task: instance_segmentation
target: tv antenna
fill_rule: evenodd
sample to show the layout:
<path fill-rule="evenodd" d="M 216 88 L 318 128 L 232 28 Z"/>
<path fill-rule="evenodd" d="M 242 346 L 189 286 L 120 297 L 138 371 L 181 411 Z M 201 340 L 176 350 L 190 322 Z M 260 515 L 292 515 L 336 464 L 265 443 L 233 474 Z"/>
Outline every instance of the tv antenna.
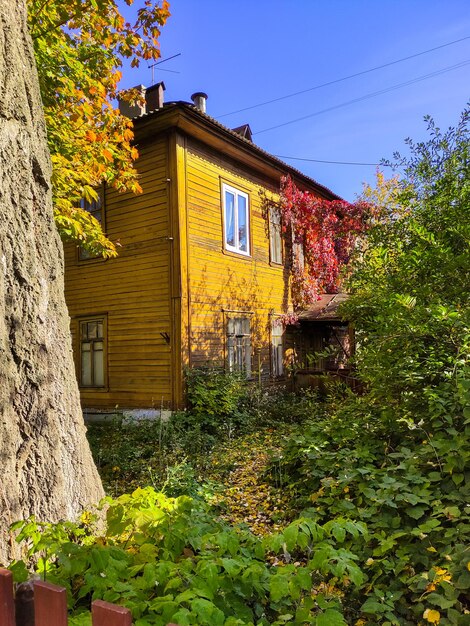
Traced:
<path fill-rule="evenodd" d="M 162 60 L 156 62 L 148 66 L 152 71 L 152 85 L 154 84 L 154 80 L 155 66 L 159 65 L 175 58 L 181 56 L 181 53 L 176 53 L 178 54 L 173 55 Z M 164 71 L 174 73 L 181 73 L 178 71 L 170 70 L 162 68 L 160 68 L 160 71 Z"/>

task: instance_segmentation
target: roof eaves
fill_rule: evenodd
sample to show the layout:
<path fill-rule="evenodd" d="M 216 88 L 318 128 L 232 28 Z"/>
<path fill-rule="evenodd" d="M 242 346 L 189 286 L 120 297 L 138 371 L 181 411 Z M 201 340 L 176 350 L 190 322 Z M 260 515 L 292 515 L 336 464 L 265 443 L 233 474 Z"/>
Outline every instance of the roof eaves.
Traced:
<path fill-rule="evenodd" d="M 327 195 L 331 196 L 335 199 L 342 200 L 342 198 L 336 194 L 330 189 L 309 176 L 266 151 L 250 140 L 217 121 L 216 119 L 201 111 L 191 103 L 184 101 L 172 101 L 164 104 L 162 108 L 149 111 L 139 116 L 131 118 L 134 123 L 144 119 L 147 119 L 155 115 L 161 114 L 162 111 L 171 107 L 183 107 L 188 110 L 197 115 L 205 121 L 216 127 L 220 131 L 224 132 L 228 134 L 237 141 L 243 143 L 261 156 L 268 159 L 277 164 L 277 166 L 312 184 Z"/>

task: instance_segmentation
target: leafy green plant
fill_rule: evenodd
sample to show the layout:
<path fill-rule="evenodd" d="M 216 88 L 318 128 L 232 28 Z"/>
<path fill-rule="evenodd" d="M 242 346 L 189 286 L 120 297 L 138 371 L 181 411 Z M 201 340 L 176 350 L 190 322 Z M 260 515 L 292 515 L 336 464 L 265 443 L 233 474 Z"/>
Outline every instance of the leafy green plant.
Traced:
<path fill-rule="evenodd" d="M 363 576 L 357 564 L 358 559 L 346 546 L 348 537 L 360 537 L 366 533 L 363 525 L 341 520 L 323 526 L 309 519 L 298 520 L 281 533 L 261 540 L 242 528 L 232 528 L 211 515 L 203 503 L 184 496 L 175 500 L 147 487 L 113 500 L 107 498 L 106 531 L 95 536 L 91 518 L 83 517 L 80 524 L 42 524 L 32 520 L 14 525 L 20 541 L 27 541 L 29 557 L 41 555 L 40 572 L 48 580 L 66 587 L 73 625 L 89 623 L 89 606 L 92 599 L 101 598 L 111 602 L 121 602 L 131 609 L 136 626 L 149 624 L 164 625 L 171 621 L 184 626 L 192 624 L 234 626 L 297 624 L 343 624 L 341 588 L 361 585 Z M 24 579 L 25 563 L 15 562 L 11 567 L 17 580 Z"/>
<path fill-rule="evenodd" d="M 272 481 L 278 481 L 280 475 L 298 514 L 302 507 L 322 526 L 342 518 L 367 524 L 368 540 L 351 542 L 351 550 L 364 564 L 365 583 L 345 594 L 346 620 L 363 625 L 420 624 L 464 625 L 470 623 L 469 591 L 470 587 L 470 490 L 469 486 L 470 434 L 470 246 L 470 170 L 468 125 L 469 112 L 465 111 L 456 129 L 441 132 L 429 118 L 430 140 L 416 144 L 409 140 L 410 158 L 400 161 L 405 167 L 405 178 L 393 182 L 393 204 L 379 211 L 383 219 L 372 228 L 359 251 L 348 282 L 353 293 L 343 312 L 355 323 L 357 342 L 356 369 L 366 388 L 360 398 L 346 392 L 329 400 L 329 417 L 312 422 L 290 438 L 271 467 Z"/>
<path fill-rule="evenodd" d="M 190 411 L 196 415 L 209 415 L 214 417 L 229 416 L 236 413 L 239 401 L 246 391 L 247 382 L 245 377 L 237 373 L 229 373 L 217 368 L 206 367 L 186 369 L 187 397 Z"/>
<path fill-rule="evenodd" d="M 416 623 L 426 609 L 440 609 L 440 624 L 461 624 L 454 616 L 469 611 L 468 601 L 470 552 L 467 547 L 470 537 L 470 488 L 466 475 L 470 453 L 470 428 L 468 424 L 459 431 L 452 425 L 428 433 L 419 428 L 409 429 L 406 425 L 384 440 L 383 430 L 365 422 L 361 402 L 356 402 L 356 425 L 352 419 L 351 409 L 305 427 L 286 442 L 279 458 L 273 460 L 271 468 L 273 479 L 277 482 L 282 471 L 284 488 L 292 494 L 290 501 L 298 506 L 291 514 L 311 515 L 319 524 L 334 523 L 338 518 L 368 525 L 368 541 L 352 542 L 350 549 L 361 558 L 367 579 L 364 585 L 344 600 L 350 619 L 370 616 L 366 624 L 401 624 Z M 357 426 L 362 423 L 362 432 Z"/>

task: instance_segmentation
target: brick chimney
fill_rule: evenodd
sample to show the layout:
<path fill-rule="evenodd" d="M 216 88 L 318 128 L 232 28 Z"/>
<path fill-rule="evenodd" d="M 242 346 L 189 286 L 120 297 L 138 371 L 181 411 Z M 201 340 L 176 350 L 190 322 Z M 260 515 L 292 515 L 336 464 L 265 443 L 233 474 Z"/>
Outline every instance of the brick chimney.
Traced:
<path fill-rule="evenodd" d="M 146 103 L 146 111 L 147 113 L 154 110 L 162 108 L 164 103 L 164 92 L 166 88 L 163 81 L 147 88 L 145 95 Z"/>
<path fill-rule="evenodd" d="M 163 107 L 165 86 L 163 82 L 161 82 L 147 88 L 143 85 L 139 85 L 133 88 L 138 90 L 143 98 L 145 99 L 145 103 L 140 103 L 132 104 L 118 97 L 120 112 L 124 115 L 131 118 L 138 117 L 155 110 Z"/>

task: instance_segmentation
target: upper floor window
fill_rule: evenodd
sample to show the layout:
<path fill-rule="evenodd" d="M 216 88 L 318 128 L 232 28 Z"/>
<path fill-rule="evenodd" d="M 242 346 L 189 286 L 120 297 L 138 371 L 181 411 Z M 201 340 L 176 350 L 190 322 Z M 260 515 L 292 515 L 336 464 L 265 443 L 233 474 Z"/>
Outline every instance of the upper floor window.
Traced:
<path fill-rule="evenodd" d="M 224 245 L 227 250 L 248 256 L 250 254 L 249 237 L 249 199 L 247 194 L 224 183 L 222 186 L 223 204 L 224 220 Z"/>
<path fill-rule="evenodd" d="M 305 269 L 305 260 L 304 247 L 303 243 L 293 243 L 293 257 L 294 261 L 296 261 L 301 269 Z"/>
<path fill-rule="evenodd" d="M 99 194 L 96 200 L 89 201 L 82 198 L 80 202 L 80 208 L 85 210 L 89 212 L 101 225 L 104 230 L 104 206 L 102 196 L 102 192 L 99 190 Z M 79 259 L 86 259 L 95 258 L 97 255 L 92 254 L 82 247 L 79 247 Z"/>
<path fill-rule="evenodd" d="M 105 319 L 103 317 L 90 319 L 80 321 L 80 387 L 105 387 L 105 360 L 104 356 L 105 328 Z"/>
<path fill-rule="evenodd" d="M 89 201 L 82 198 L 80 202 L 80 208 L 84 209 L 94 216 L 101 225 L 102 221 L 102 201 L 101 194 L 99 194 L 96 200 Z"/>
<path fill-rule="evenodd" d="M 281 215 L 279 209 L 275 207 L 271 207 L 269 210 L 269 225 L 270 247 L 270 259 L 272 263 L 282 264 L 282 247 L 281 224 Z"/>

